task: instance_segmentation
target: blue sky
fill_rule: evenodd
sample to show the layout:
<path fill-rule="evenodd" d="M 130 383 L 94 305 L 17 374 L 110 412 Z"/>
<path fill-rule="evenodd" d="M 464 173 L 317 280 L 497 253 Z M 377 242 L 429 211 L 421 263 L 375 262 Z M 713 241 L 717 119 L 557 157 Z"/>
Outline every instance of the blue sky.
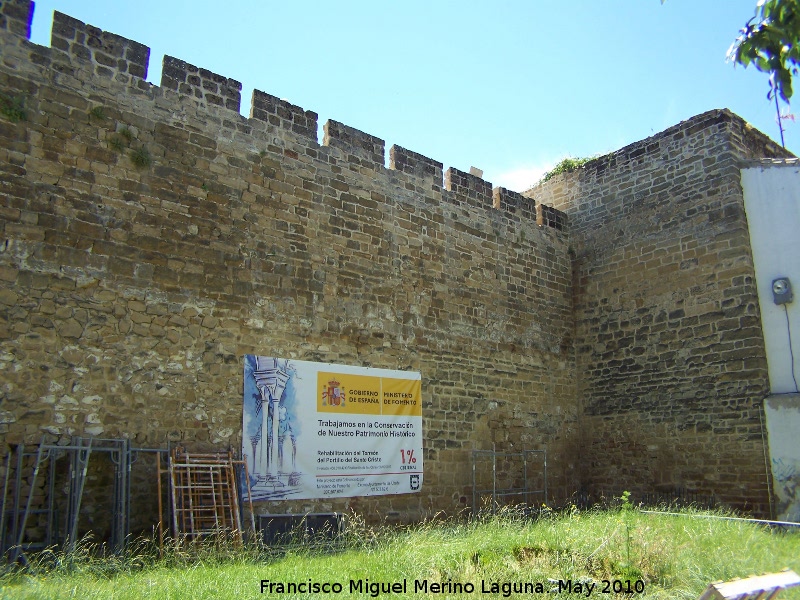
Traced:
<path fill-rule="evenodd" d="M 740 29 L 754 13 L 756 0 L 647 0 L 469 1 L 405 0 L 401 2 L 281 0 L 245 1 L 109 0 L 37 0 L 31 40 L 49 46 L 53 9 L 152 47 L 148 80 L 159 84 L 162 55 L 168 54 L 243 83 L 242 112 L 247 116 L 253 87 L 319 113 L 320 133 L 325 119 L 334 119 L 386 140 L 386 147 L 397 144 L 461 170 L 479 167 L 490 182 L 522 192 L 562 158 L 602 155 L 649 136 L 705 110 L 727 107 L 773 138 L 779 140 L 774 103 L 767 102 L 767 75 L 726 63 L 726 52 Z M 800 151 L 799 124 L 785 120 L 787 148 Z"/>

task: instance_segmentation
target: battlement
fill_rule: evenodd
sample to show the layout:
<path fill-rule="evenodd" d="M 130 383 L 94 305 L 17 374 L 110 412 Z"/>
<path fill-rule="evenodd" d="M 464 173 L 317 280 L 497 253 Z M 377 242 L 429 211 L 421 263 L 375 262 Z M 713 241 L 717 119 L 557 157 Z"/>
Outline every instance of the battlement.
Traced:
<path fill-rule="evenodd" d="M 242 83 L 172 56 L 164 56 L 160 87 L 146 82 L 151 49 L 143 44 L 103 30 L 57 11 L 54 15 L 50 49 L 40 48 L 36 62 L 50 66 L 54 71 L 70 73 L 78 81 L 96 77 L 98 85 L 105 79 L 124 85 L 133 93 L 180 103 L 185 111 L 185 98 L 192 98 L 199 113 L 218 118 L 220 128 L 235 130 L 220 137 L 231 138 L 260 131 L 276 135 L 285 146 L 294 146 L 288 155 L 312 153 L 321 147 L 339 151 L 352 170 L 364 168 L 377 173 L 386 170 L 385 140 L 334 120 L 324 123 L 322 144 L 318 144 L 318 114 L 259 90 L 253 91 L 248 119 L 240 116 Z M 535 225 L 553 226 L 551 219 L 536 219 L 533 202 L 502 188 L 493 189 L 488 181 L 451 167 L 445 171 L 442 163 L 399 146 L 391 146 L 388 169 L 414 177 L 435 193 L 442 193 L 443 200 L 464 206 L 500 211 L 513 220 L 528 220 Z M 0 6 L 0 29 L 32 46 L 29 42 L 34 3 L 30 0 L 6 0 Z M 42 50 L 49 50 L 49 55 L 42 57 Z M 266 128 L 256 125 L 253 121 L 266 124 Z"/>
<path fill-rule="evenodd" d="M 349 162 L 359 162 L 364 166 L 372 168 L 383 167 L 385 160 L 385 144 L 383 140 L 333 120 L 328 120 L 324 126 L 324 136 L 323 145 L 341 149 L 348 154 Z"/>
<path fill-rule="evenodd" d="M 240 111 L 242 83 L 200 68 L 173 57 L 165 56 L 163 62 L 161 86 L 183 94 L 189 95 L 213 105 L 225 107 L 236 112 Z"/>
<path fill-rule="evenodd" d="M 503 187 L 498 187 L 493 189 L 493 204 L 494 208 L 513 214 L 518 214 L 521 218 L 534 220 L 538 221 L 536 210 L 536 205 L 534 200 L 526 197 L 519 193 L 508 190 Z M 566 216 L 560 211 L 556 211 L 560 214 Z"/>
<path fill-rule="evenodd" d="M 19 37 L 26 39 L 30 39 L 34 5 L 31 0 L 4 0 L 0 5 L 0 30 L 4 30 Z"/>
<path fill-rule="evenodd" d="M 455 199 L 460 199 L 465 203 L 472 206 L 480 207 L 493 206 L 492 185 L 481 178 L 471 174 L 451 167 L 445 173 L 445 189 L 454 193 Z M 456 203 L 461 203 L 457 200 Z"/>
<path fill-rule="evenodd" d="M 318 114 L 311 111 L 307 111 L 286 101 L 261 91 L 255 89 L 252 96 L 250 118 L 266 122 L 273 126 L 316 141 Z"/>
<path fill-rule="evenodd" d="M 63 53 L 68 57 L 95 63 L 97 76 L 112 77 L 120 81 L 125 81 L 133 77 L 145 79 L 148 71 L 150 48 L 137 42 L 112 33 L 106 32 L 55 10 L 51 38 L 51 46 L 54 51 Z"/>
<path fill-rule="evenodd" d="M 396 145 L 393 145 L 390 149 L 390 168 L 401 172 L 410 174 L 424 178 L 432 178 L 435 183 L 441 186 L 443 175 L 443 164 L 419 154 Z"/>

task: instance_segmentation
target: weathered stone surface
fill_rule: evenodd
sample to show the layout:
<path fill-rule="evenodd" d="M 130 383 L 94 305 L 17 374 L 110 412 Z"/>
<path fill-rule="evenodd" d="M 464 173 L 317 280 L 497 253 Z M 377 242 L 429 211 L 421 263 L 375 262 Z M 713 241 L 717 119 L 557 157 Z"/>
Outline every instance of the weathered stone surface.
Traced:
<path fill-rule="evenodd" d="M 582 169 L 553 178 L 525 194 L 568 213 L 573 252 L 578 396 L 584 408 L 583 422 L 587 435 L 581 470 L 585 489 L 600 496 L 628 490 L 635 494 L 682 489 L 717 498 L 732 505 L 769 515 L 768 484 L 759 412 L 769 384 L 739 172 L 739 162 L 754 156 L 787 156 L 784 150 L 760 135 L 752 136 L 748 125 L 728 111 L 711 111 L 585 165 Z"/>
<path fill-rule="evenodd" d="M 337 122 L 329 123 L 327 145 L 317 144 L 317 115 L 260 92 L 254 93 L 252 119 L 236 115 L 241 84 L 176 59 L 165 58 L 161 88 L 133 81 L 147 66 L 145 47 L 59 14 L 52 35 L 59 72 L 56 78 L 19 49 L 14 35 L 0 31 L 0 52 L 15 59 L 17 70 L 0 65 L 0 78 L 13 94 L 32 91 L 27 106 L 45 119 L 24 122 L 28 145 L 14 150 L 19 169 L 4 179 L 0 242 L 9 240 L 0 257 L 0 406 L 9 412 L 0 443 L 37 443 L 45 431 L 54 441 L 76 435 L 128 437 L 141 445 L 163 447 L 175 441 L 203 449 L 241 447 L 242 358 L 245 353 L 268 353 L 292 358 L 422 371 L 425 403 L 425 493 L 365 502 L 365 510 L 381 513 L 389 506 L 410 518 L 440 510 L 459 511 L 471 481 L 470 453 L 473 448 L 547 447 L 553 460 L 564 466 L 551 471 L 551 495 L 564 499 L 577 485 L 572 435 L 578 419 L 572 347 L 571 280 L 568 233 L 537 225 L 532 214 L 492 208 L 491 184 L 468 174 L 443 191 L 442 165 L 405 149 L 394 152 L 397 169 L 384 168 L 384 141 Z M 135 164 L 131 157 L 145 147 L 150 160 Z M 112 77 L 96 77 L 101 67 L 115 72 Z"/>
<path fill-rule="evenodd" d="M 316 142 L 317 115 L 263 93 L 254 93 L 252 119 L 237 114 L 241 84 L 178 60 L 166 60 L 161 88 L 142 81 L 147 65 L 147 48 L 60 14 L 52 32 L 52 66 L 32 58 L 31 45 L 20 41 L 21 22 L 0 32 L 0 81 L 6 93 L 28 95 L 31 119 L 13 126 L 0 115 L 0 143 L 14 154 L 4 175 L 0 251 L 0 444 L 68 441 L 72 435 L 127 437 L 140 446 L 163 447 L 176 441 L 201 450 L 241 446 L 242 358 L 245 353 L 420 371 L 423 378 L 426 483 L 420 495 L 270 506 L 271 511 L 343 510 L 350 506 L 379 517 L 391 507 L 409 518 L 462 509 L 471 487 L 471 449 L 548 449 L 549 501 L 559 503 L 575 492 L 685 486 L 759 509 L 767 503 L 758 412 L 766 371 L 736 160 L 780 152 L 727 111 L 713 111 L 568 173 L 528 193 L 534 202 L 485 181 L 402 148 L 391 149 L 391 169 L 384 168 L 384 141 L 332 120 L 323 146 Z M 152 472 L 136 493 L 153 499 Z"/>

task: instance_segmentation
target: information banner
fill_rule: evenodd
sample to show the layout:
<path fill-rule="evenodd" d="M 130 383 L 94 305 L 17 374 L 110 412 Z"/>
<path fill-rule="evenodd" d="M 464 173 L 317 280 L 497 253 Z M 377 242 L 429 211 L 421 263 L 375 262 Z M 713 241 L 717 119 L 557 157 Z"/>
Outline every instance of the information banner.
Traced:
<path fill-rule="evenodd" d="M 243 435 L 243 452 L 250 470 L 251 493 L 253 501 L 363 496 L 417 492 L 421 489 L 423 473 L 422 440 L 421 380 L 420 373 L 292 360 L 246 354 L 244 364 Z"/>

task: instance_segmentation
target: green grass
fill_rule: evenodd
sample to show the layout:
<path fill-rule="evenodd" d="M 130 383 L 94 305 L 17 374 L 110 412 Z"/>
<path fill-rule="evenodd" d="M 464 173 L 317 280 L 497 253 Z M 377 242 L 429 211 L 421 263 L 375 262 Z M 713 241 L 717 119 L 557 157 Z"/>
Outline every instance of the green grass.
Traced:
<path fill-rule="evenodd" d="M 103 106 L 95 106 L 89 110 L 89 117 L 99 120 L 105 120 L 106 118 L 105 111 Z"/>
<path fill-rule="evenodd" d="M 146 147 L 141 147 L 136 149 L 131 152 L 131 160 L 136 167 L 140 169 L 144 169 L 148 167 L 152 164 L 152 158 L 149 152 Z"/>
<path fill-rule="evenodd" d="M 109 146 L 117 152 L 122 152 L 125 148 L 125 143 L 121 137 L 117 135 L 112 135 L 109 141 Z"/>
<path fill-rule="evenodd" d="M 0 92 L 0 114 L 2 114 L 12 122 L 18 122 L 27 120 L 27 115 L 25 107 L 25 95 L 10 96 Z"/>
<path fill-rule="evenodd" d="M 7 598 L 165 599 L 260 598 L 370 598 L 367 583 L 361 593 L 350 592 L 350 580 L 368 580 L 372 583 L 407 583 L 407 594 L 380 593 L 377 597 L 461 598 L 502 598 L 504 593 L 482 594 L 482 585 L 542 582 L 545 592 L 555 586 L 549 579 L 598 584 L 591 597 L 696 599 L 709 582 L 777 571 L 788 566 L 800 573 L 800 532 L 779 532 L 741 521 L 648 514 L 626 510 L 605 512 L 578 512 L 531 521 L 509 515 L 472 522 L 427 523 L 404 530 L 385 528 L 374 529 L 357 522 L 349 528 L 340 544 L 314 549 L 237 549 L 227 546 L 193 552 L 173 551 L 160 560 L 151 543 L 142 542 L 127 559 L 91 558 L 90 548 L 84 545 L 71 557 L 50 555 L 32 563 L 26 571 L 9 572 L 0 578 L 0 596 Z M 341 583 L 341 593 L 261 593 L 261 580 L 288 582 Z M 414 581 L 473 584 L 473 593 L 414 593 Z M 600 594 L 603 580 L 642 580 L 645 594 Z M 781 600 L 800 599 L 798 588 L 781 593 Z M 550 597 L 556 594 L 511 594 L 505 597 Z M 564 593 L 557 597 L 587 597 Z"/>
<path fill-rule="evenodd" d="M 127 127 L 124 126 L 119 129 L 118 133 L 126 140 L 129 145 L 134 137 L 133 132 Z"/>

